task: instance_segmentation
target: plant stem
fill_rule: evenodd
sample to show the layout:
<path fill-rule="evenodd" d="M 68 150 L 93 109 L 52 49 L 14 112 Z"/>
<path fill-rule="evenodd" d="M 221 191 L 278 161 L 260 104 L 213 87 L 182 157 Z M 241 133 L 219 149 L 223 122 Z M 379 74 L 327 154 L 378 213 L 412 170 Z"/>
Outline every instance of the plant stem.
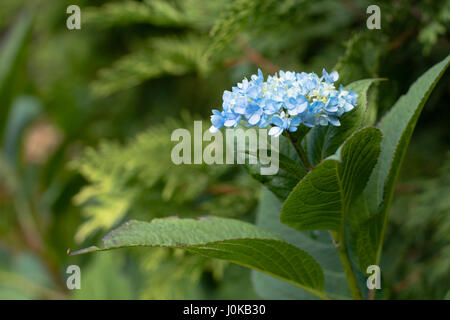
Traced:
<path fill-rule="evenodd" d="M 303 165 L 307 171 L 310 171 L 312 167 L 310 162 L 306 153 L 301 145 L 301 141 L 297 139 L 294 135 L 287 133 L 286 135 L 290 140 L 294 146 L 303 164 Z"/>
<path fill-rule="evenodd" d="M 374 300 L 375 296 L 375 289 L 370 289 L 369 292 L 367 300 Z"/>
<path fill-rule="evenodd" d="M 345 273 L 349 287 L 353 297 L 353 299 L 358 300 L 362 300 L 363 298 L 354 272 L 348 254 L 346 246 L 344 237 L 342 237 L 337 249 L 339 257 Z"/>

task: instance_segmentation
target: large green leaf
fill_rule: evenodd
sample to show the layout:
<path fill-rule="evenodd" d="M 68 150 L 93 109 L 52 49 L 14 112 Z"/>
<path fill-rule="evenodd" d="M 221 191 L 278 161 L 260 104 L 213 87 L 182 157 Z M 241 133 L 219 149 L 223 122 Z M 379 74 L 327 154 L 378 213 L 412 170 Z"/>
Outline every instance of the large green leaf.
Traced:
<path fill-rule="evenodd" d="M 363 190 L 375 165 L 380 150 L 381 132 L 377 128 L 368 127 L 354 133 L 344 144 L 342 148 L 333 158 L 327 159 L 321 163 L 301 180 L 283 204 L 281 216 L 281 222 L 297 230 L 325 230 L 342 231 L 343 221 L 350 204 Z"/>
<path fill-rule="evenodd" d="M 370 229 L 362 230 L 361 234 L 372 234 L 371 240 L 376 242 L 376 256 L 371 258 L 365 257 L 366 261 L 372 260 L 372 264 L 378 264 L 380 259 L 381 253 L 382 243 L 387 222 L 389 208 L 393 197 L 395 184 L 399 173 L 401 165 L 413 132 L 415 126 L 422 110 L 433 89 L 448 67 L 450 62 L 450 56 L 446 56 L 448 57 L 431 68 L 425 73 L 410 87 L 409 91 L 398 100 L 393 107 L 380 121 L 379 126 L 383 134 L 383 138 L 381 142 L 381 150 L 379 160 L 372 173 L 365 191 L 368 211 L 376 215 L 370 218 L 379 223 L 369 223 L 365 225 Z"/>
<path fill-rule="evenodd" d="M 325 279 L 325 291 L 328 296 L 335 299 L 351 299 L 351 295 L 347 285 L 347 281 L 337 254 L 336 249 L 331 240 L 330 236 L 327 231 L 303 232 L 295 230 L 284 225 L 280 222 L 281 202 L 267 189 L 263 187 L 260 197 L 260 201 L 257 214 L 257 225 L 265 229 L 282 235 L 285 240 L 293 245 L 297 246 L 311 255 L 322 266 Z M 257 271 L 252 271 L 252 279 L 255 290 L 261 297 L 268 299 L 314 299 L 315 297 L 307 292 L 293 285 Z"/>
<path fill-rule="evenodd" d="M 110 233 L 104 238 L 104 248 L 91 247 L 74 253 L 73 254 L 139 246 L 180 248 L 209 257 L 226 260 L 261 271 L 298 286 L 308 292 L 322 298 L 327 298 L 323 291 L 324 285 L 324 279 L 323 272 L 320 266 L 309 254 L 286 242 L 279 236 L 251 224 L 236 220 L 214 217 L 208 217 L 197 219 L 181 219 L 173 218 L 155 219 L 150 222 L 130 221 Z"/>
<path fill-rule="evenodd" d="M 357 107 L 342 116 L 340 120 L 341 125 L 337 127 L 332 125 L 315 127 L 308 133 L 307 140 L 308 153 L 311 162 L 314 166 L 326 158 L 334 154 L 346 139 L 355 131 L 364 126 L 371 125 L 370 120 L 371 119 L 370 115 L 372 111 L 368 109 L 368 92 L 370 87 L 375 81 L 379 81 L 381 79 L 366 79 L 362 80 L 356 81 L 346 86 L 346 89 L 355 91 L 358 95 Z"/>

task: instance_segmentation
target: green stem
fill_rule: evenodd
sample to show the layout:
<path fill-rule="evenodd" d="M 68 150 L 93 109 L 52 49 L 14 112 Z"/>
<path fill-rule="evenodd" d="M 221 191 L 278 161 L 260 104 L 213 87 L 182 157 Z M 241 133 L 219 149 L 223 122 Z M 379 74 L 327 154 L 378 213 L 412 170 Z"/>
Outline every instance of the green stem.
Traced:
<path fill-rule="evenodd" d="M 290 140 L 294 146 L 303 164 L 303 165 L 307 171 L 310 171 L 312 167 L 310 162 L 306 153 L 301 145 L 301 141 L 297 139 L 294 135 L 287 133 L 287 136 Z"/>
<path fill-rule="evenodd" d="M 333 242 L 338 252 L 339 257 L 345 273 L 349 287 L 353 297 L 353 299 L 358 300 L 362 300 L 363 298 L 354 272 L 348 254 L 345 242 L 345 237 L 339 237 L 339 233 L 330 231 L 330 235 Z"/>
<path fill-rule="evenodd" d="M 353 297 L 353 299 L 358 300 L 362 300 L 363 298 L 354 272 L 351 263 L 350 259 L 348 255 L 346 244 L 345 229 L 340 232 L 341 233 L 330 231 L 331 238 L 338 252 L 339 257 L 344 270 L 349 287 Z"/>
<path fill-rule="evenodd" d="M 363 298 L 359 288 L 357 280 L 351 264 L 346 248 L 339 247 L 338 250 L 338 254 L 342 264 L 348 283 L 351 292 L 354 300 L 362 300 Z"/>
<path fill-rule="evenodd" d="M 374 300 L 375 298 L 375 289 L 370 289 L 369 291 L 367 300 Z"/>

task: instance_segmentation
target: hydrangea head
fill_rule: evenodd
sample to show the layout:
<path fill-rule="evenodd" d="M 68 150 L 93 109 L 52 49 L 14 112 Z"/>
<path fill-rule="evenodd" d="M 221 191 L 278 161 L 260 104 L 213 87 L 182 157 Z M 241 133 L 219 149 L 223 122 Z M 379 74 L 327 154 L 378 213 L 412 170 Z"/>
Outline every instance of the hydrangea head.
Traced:
<path fill-rule="evenodd" d="M 288 71 L 281 71 L 277 74 L 269 76 L 266 81 L 260 69 L 257 75 L 251 75 L 250 81 L 246 78 L 230 91 L 225 91 L 223 95 L 222 111 L 214 110 L 211 119 L 212 125 L 209 131 L 216 132 L 224 126 L 229 128 L 236 127 L 243 120 L 246 126 L 264 128 L 270 125 L 269 135 L 278 136 L 286 130 L 290 132 L 295 132 L 301 123 L 309 127 L 330 125 L 335 126 L 340 126 L 339 118 L 346 112 L 351 111 L 357 104 L 357 92 L 345 90 L 342 85 L 336 90 L 334 83 L 340 78 L 337 70 L 329 73 L 324 69 L 321 77 L 314 73 L 299 73 Z"/>

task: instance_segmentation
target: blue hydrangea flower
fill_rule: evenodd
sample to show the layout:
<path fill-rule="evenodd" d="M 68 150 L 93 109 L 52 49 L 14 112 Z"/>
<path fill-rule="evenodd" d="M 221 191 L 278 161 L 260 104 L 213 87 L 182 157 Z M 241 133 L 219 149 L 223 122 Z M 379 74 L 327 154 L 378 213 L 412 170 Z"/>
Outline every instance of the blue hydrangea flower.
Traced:
<path fill-rule="evenodd" d="M 310 127 L 331 125 L 340 126 L 339 118 L 346 112 L 351 111 L 357 104 L 358 96 L 356 92 L 344 90 L 342 84 L 337 91 L 334 84 L 339 78 L 337 70 L 330 73 L 323 69 L 321 77 L 314 73 L 299 73 L 288 71 L 280 71 L 278 75 L 268 76 L 266 82 L 260 69 L 257 74 L 251 76 L 250 81 L 246 78 L 230 91 L 224 91 L 223 98 L 222 111 L 213 110 L 210 132 L 216 132 L 223 127 L 236 127 L 243 119 L 246 126 L 263 128 L 272 125 L 268 135 L 279 136 L 286 130 L 290 132 L 296 131 L 299 125 L 303 124 Z"/>
<path fill-rule="evenodd" d="M 325 82 L 329 84 L 333 84 L 334 82 L 338 80 L 339 76 L 337 71 L 334 71 L 329 74 L 327 73 L 325 69 L 323 69 L 322 72 L 322 76 Z"/>

